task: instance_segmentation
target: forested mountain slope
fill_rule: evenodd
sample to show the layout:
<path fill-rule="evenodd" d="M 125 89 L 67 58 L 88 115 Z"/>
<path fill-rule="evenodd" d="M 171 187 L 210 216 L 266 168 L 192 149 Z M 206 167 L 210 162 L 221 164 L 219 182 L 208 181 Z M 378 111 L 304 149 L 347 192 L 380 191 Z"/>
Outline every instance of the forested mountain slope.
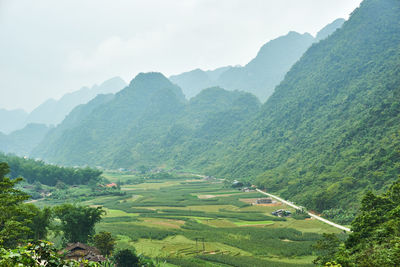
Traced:
<path fill-rule="evenodd" d="M 82 165 L 86 164 L 117 168 L 121 167 L 156 166 L 168 163 L 174 166 L 184 167 L 190 163 L 190 159 L 201 153 L 208 153 L 207 148 L 233 134 L 242 123 L 259 112 L 260 104 L 256 97 L 247 93 L 226 91 L 220 88 L 208 88 L 187 103 L 180 89 L 159 73 L 138 74 L 129 86 L 107 101 L 103 102 L 98 98 L 87 104 L 76 108 L 59 126 L 52 130 L 35 150 L 33 156 L 43 158 L 52 162 L 70 165 Z"/>
<path fill-rule="evenodd" d="M 302 34 L 295 32 L 290 32 L 286 35 L 270 41 L 261 47 L 255 58 L 244 66 L 227 67 L 219 68 L 213 71 L 205 71 L 198 69 L 177 75 L 171 76 L 170 80 L 177 84 L 182 88 L 185 95 L 189 98 L 193 97 L 203 89 L 213 86 L 219 86 L 228 90 L 240 90 L 252 93 L 258 97 L 263 102 L 273 93 L 274 89 L 282 80 L 291 67 L 303 54 L 311 45 L 313 42 L 317 42 L 327 37 L 337 29 L 341 27 L 345 20 L 343 19 L 338 19 L 323 28 L 315 38 L 308 33 Z"/>
<path fill-rule="evenodd" d="M 365 0 L 342 28 L 323 41 L 313 45 L 290 71 L 271 97 L 263 106 L 261 113 L 251 126 L 241 131 L 245 141 L 236 149 L 240 153 L 221 154 L 220 158 L 227 157 L 219 163 L 228 168 L 222 169 L 216 167 L 215 171 L 220 174 L 243 178 L 260 174 L 257 179 L 257 184 L 271 191 L 280 192 L 282 196 L 303 204 L 310 208 L 330 214 L 342 212 L 338 209 L 327 211 L 332 208 L 345 208 L 349 210 L 362 191 L 369 189 L 381 190 L 391 184 L 400 173 L 400 6 L 397 0 Z"/>
<path fill-rule="evenodd" d="M 113 94 L 109 94 L 105 95 L 100 94 L 92 100 L 85 104 L 80 105 L 73 109 L 60 124 L 56 127 L 51 129 L 41 141 L 31 152 L 31 156 L 36 157 L 40 157 L 41 155 L 54 154 L 58 151 L 53 151 L 53 147 L 56 147 L 60 145 L 60 142 L 63 143 L 63 137 L 68 138 L 67 136 L 70 132 L 75 131 L 75 128 L 78 127 L 81 122 L 95 109 L 99 106 L 108 102 L 112 100 L 114 96 Z"/>
<path fill-rule="evenodd" d="M 228 92 L 219 88 L 209 88 L 187 102 L 179 88 L 158 73 L 140 74 L 122 91 L 111 100 L 95 108 L 73 127 L 67 127 L 52 144 L 41 143 L 38 155 L 52 162 L 73 165 L 102 165 L 108 167 L 134 167 L 139 165 L 180 167 L 204 173 L 239 179 L 256 180 L 258 185 L 308 207 L 346 222 L 353 216 L 359 196 L 367 189 L 383 190 L 397 178 L 400 172 L 400 6 L 396 0 L 365 0 L 342 27 L 327 38 L 313 45 L 292 68 L 267 102 L 260 109 L 258 100 L 248 93 Z"/>
<path fill-rule="evenodd" d="M 168 97 L 172 98 L 178 105 L 182 105 L 186 101 L 180 89 L 160 74 L 154 73 L 146 75 L 141 73 L 132 81 L 130 85 L 118 93 L 110 101 L 104 101 L 104 103 L 99 99 L 79 108 L 87 110 L 86 116 L 75 116 L 80 119 L 75 123 L 69 123 L 70 117 L 69 117 L 47 137 L 45 141 L 37 148 L 33 154 L 37 156 L 49 159 L 53 162 L 74 165 L 95 164 L 111 163 L 112 159 L 109 155 L 113 151 L 117 151 L 116 145 L 119 140 L 127 135 L 132 126 L 136 126 L 140 127 L 141 118 L 154 108 L 154 112 L 168 106 Z M 165 97 L 165 101 L 161 101 L 161 97 Z M 47 143 L 46 140 L 51 140 L 51 143 Z"/>

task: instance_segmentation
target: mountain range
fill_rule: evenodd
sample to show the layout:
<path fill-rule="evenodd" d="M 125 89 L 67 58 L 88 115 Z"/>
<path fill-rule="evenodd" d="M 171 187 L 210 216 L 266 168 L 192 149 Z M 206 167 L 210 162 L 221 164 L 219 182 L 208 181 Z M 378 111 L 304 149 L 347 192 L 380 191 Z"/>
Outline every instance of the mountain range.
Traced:
<path fill-rule="evenodd" d="M 103 94 L 116 93 L 126 86 L 126 83 L 119 77 L 115 77 L 106 81 L 99 85 L 95 85 L 90 88 L 88 87 L 83 87 L 79 90 L 64 95 L 59 100 L 51 99 L 47 100 L 32 111 L 33 112 L 28 113 L 21 109 L 15 110 L 10 110 L 0 109 L 0 132 L 4 134 L 8 134 L 16 130 L 20 130 L 29 124 L 44 124 L 48 126 L 59 124 L 72 109 L 81 104 L 85 104 L 99 94 Z"/>
<path fill-rule="evenodd" d="M 120 77 L 115 77 L 106 81 L 99 85 L 95 85 L 90 88 L 84 87 L 77 91 L 71 93 L 67 93 L 58 100 L 52 99 L 47 100 L 32 111 L 26 118 L 25 123 L 40 123 L 48 125 L 55 125 L 59 124 L 72 109 L 81 104 L 85 104 L 99 94 L 116 93 L 127 85 Z"/>
<path fill-rule="evenodd" d="M 27 125 L 22 129 L 14 131 L 7 135 L 0 132 L 0 151 L 7 153 L 11 153 L 20 156 L 28 156 L 31 152 L 43 139 L 49 130 L 49 127 L 43 124 L 36 124 L 32 123 Z"/>
<path fill-rule="evenodd" d="M 0 133 L 8 134 L 15 130 L 20 129 L 24 127 L 26 118 L 28 117 L 28 113 L 21 109 L 13 110 L 0 109 Z"/>
<path fill-rule="evenodd" d="M 302 34 L 291 31 L 286 35 L 270 41 L 262 46 L 255 58 L 244 66 L 226 67 L 222 67 L 212 71 L 205 71 L 198 69 L 169 77 L 170 80 L 181 87 L 186 97 L 190 98 L 196 95 L 204 88 L 215 86 L 219 86 L 228 90 L 240 90 L 249 92 L 255 95 L 263 102 L 273 93 L 274 89 L 282 80 L 291 67 L 304 53 L 311 45 L 324 39 L 341 27 L 345 21 L 344 19 L 337 19 L 318 32 L 315 38 L 309 33 Z"/>
<path fill-rule="evenodd" d="M 331 33 L 321 30 L 319 42 L 314 42 L 286 74 L 264 105 L 253 95 L 247 92 L 226 90 L 216 86 L 203 90 L 187 101 L 181 88 L 159 73 L 141 73 L 134 78 L 129 85 L 115 95 L 100 95 L 88 103 L 75 108 L 62 123 L 48 132 L 42 142 L 33 150 L 32 155 L 54 163 L 66 165 L 87 165 L 115 168 L 159 167 L 203 173 L 219 177 L 244 180 L 255 183 L 259 187 L 278 194 L 343 223 L 350 222 L 358 208 L 359 198 L 367 190 L 383 191 L 387 189 L 400 175 L 400 28 L 399 20 L 400 6 L 396 0 L 364 0 L 342 27 Z M 219 69 L 219 77 L 233 68 Z M 290 35 L 297 38 L 299 34 L 291 33 Z"/>
<path fill-rule="evenodd" d="M 48 133 L 45 139 L 33 152 L 33 156 L 40 157 L 58 164 L 79 165 L 83 164 L 98 165 L 109 167 L 131 166 L 151 163 L 160 165 L 173 155 L 178 145 L 188 144 L 195 139 L 200 143 L 209 138 L 220 138 L 234 130 L 237 125 L 258 111 L 260 105 L 258 100 L 250 94 L 241 92 L 231 92 L 218 88 L 209 88 L 190 100 L 186 100 L 180 88 L 172 83 L 160 73 L 141 73 L 124 89 L 114 96 L 99 96 L 87 104 L 77 108 L 57 127 Z M 231 131 L 220 131 L 225 127 Z M 80 117 L 79 121 L 71 119 Z"/>

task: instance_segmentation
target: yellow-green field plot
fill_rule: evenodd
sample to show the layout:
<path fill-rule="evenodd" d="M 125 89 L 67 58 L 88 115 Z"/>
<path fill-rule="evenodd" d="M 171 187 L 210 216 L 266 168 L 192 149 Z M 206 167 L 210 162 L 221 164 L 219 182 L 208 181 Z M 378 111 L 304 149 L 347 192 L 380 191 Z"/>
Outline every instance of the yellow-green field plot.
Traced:
<path fill-rule="evenodd" d="M 166 179 L 135 180 L 137 184 L 122 184 L 123 195 L 117 197 L 101 198 L 87 202 L 93 205 L 103 205 L 107 212 L 104 220 L 97 227 L 97 231 L 108 231 L 118 238 L 118 247 L 134 247 L 139 253 L 181 266 L 228 266 L 232 265 L 218 263 L 216 259 L 237 262 L 253 260 L 256 266 L 312 266 L 313 254 L 313 245 L 320 238 L 322 233 L 340 233 L 340 231 L 317 220 L 298 220 L 291 218 L 281 218 L 273 216 L 271 212 L 280 209 L 295 210 L 280 203 L 272 205 L 252 205 L 241 200 L 246 199 L 254 199 L 265 197 L 257 192 L 242 192 L 225 187 L 222 182 L 212 182 L 180 176 Z M 139 178 L 132 175 L 108 174 L 110 181 L 123 181 Z"/>
<path fill-rule="evenodd" d="M 176 235 L 162 240 L 155 240 L 141 239 L 136 242 L 132 243 L 138 252 L 149 256 L 156 257 L 189 257 L 201 253 L 211 253 L 209 254 L 222 253 L 236 255 L 250 256 L 250 253 L 234 247 L 226 245 L 222 243 L 216 242 L 204 242 L 204 251 L 203 248 L 203 242 L 199 241 L 198 240 L 197 245 L 195 240 L 191 240 L 185 237 L 180 235 Z"/>

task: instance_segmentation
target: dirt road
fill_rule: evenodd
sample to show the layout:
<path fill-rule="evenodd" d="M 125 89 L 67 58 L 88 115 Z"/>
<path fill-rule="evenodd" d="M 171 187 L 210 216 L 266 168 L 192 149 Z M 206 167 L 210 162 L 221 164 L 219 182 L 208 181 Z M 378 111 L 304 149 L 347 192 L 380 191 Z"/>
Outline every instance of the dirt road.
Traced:
<path fill-rule="evenodd" d="M 345 231 L 347 232 L 351 232 L 352 231 L 348 228 L 330 221 L 314 214 L 308 212 L 308 215 L 314 218 L 332 226 Z M 296 209 L 300 210 L 302 209 L 301 207 L 294 204 L 279 197 L 265 192 L 259 189 L 256 189 L 257 191 L 261 193 L 277 200 L 283 203 Z"/>

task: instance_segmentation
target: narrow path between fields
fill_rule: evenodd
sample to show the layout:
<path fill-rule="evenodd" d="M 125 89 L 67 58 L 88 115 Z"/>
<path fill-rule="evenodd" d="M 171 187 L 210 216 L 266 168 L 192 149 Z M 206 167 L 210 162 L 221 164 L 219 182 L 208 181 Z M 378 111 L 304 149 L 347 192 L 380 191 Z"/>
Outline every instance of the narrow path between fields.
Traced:
<path fill-rule="evenodd" d="M 352 231 L 348 228 L 330 221 L 314 214 L 308 212 L 308 215 L 312 217 L 325 223 L 347 232 L 351 232 Z M 259 189 L 255 189 L 259 192 L 263 194 L 273 198 L 281 202 L 298 210 L 302 210 L 302 208 L 301 207 L 294 204 L 279 197 L 263 191 Z"/>

